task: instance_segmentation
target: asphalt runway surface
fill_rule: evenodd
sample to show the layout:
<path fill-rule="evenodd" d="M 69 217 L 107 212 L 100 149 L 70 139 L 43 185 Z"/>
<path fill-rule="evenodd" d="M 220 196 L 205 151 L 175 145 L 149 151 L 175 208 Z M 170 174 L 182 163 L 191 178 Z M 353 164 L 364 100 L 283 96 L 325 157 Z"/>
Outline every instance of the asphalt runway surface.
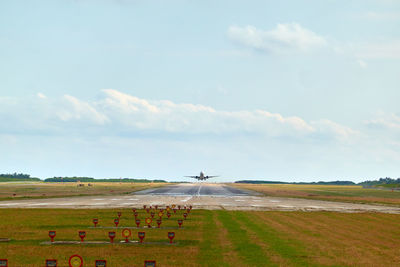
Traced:
<path fill-rule="evenodd" d="M 214 210 L 218 209 L 231 210 L 270 210 L 293 211 L 326 211 L 349 212 L 372 212 L 393 213 L 400 214 L 400 208 L 387 206 L 348 203 L 294 198 L 285 198 L 264 196 L 255 192 L 251 191 L 234 188 L 226 185 L 205 183 L 195 183 L 191 184 L 180 184 L 151 189 L 135 192 L 129 195 L 110 195 L 92 196 L 72 197 L 22 200 L 0 201 L 0 208 L 52 208 L 89 209 L 112 208 L 141 208 L 145 205 L 156 205 L 163 206 L 175 204 L 178 205 L 192 205 L 194 209 L 207 209 Z"/>
<path fill-rule="evenodd" d="M 257 192 L 245 190 L 223 185 L 197 183 L 199 184 L 181 184 L 153 189 L 149 189 L 141 191 L 134 193 L 137 195 L 145 195 L 149 194 L 154 195 L 179 196 L 222 196 L 220 197 L 244 196 L 257 195 Z"/>

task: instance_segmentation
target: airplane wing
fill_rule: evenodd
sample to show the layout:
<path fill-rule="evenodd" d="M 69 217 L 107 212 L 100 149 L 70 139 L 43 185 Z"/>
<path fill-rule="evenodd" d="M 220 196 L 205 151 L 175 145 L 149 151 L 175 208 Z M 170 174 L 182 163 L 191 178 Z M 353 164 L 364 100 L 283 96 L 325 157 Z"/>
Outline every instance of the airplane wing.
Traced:
<path fill-rule="evenodd" d="M 205 176 L 208 178 L 218 177 L 220 176 Z"/>
<path fill-rule="evenodd" d="M 186 177 L 194 178 L 198 179 L 200 177 L 198 176 L 183 176 Z"/>

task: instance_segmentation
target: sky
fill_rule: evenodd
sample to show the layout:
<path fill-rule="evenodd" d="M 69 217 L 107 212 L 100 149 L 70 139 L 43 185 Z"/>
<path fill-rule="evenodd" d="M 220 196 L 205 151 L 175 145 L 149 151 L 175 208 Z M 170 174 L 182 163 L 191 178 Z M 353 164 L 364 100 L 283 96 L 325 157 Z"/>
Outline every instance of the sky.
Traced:
<path fill-rule="evenodd" d="M 202 170 L 207 175 L 220 175 L 213 181 L 224 182 L 246 179 L 292 181 L 299 182 L 343 180 L 361 181 L 383 177 L 400 178 L 400 2 L 393 0 L 326 1 L 314 0 L 289 1 L 179 0 L 87 0 L 29 1 L 0 1 L 0 173 L 20 172 L 43 178 L 58 176 L 83 176 L 99 178 L 126 177 L 186 181 L 185 175 L 196 175 Z"/>

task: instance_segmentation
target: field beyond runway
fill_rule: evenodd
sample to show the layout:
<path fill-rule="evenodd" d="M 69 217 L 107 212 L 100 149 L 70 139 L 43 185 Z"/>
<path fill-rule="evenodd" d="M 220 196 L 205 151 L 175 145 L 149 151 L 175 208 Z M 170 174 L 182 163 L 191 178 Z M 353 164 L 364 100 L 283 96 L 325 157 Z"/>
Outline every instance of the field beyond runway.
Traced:
<path fill-rule="evenodd" d="M 3 201 L 0 202 L 0 208 L 57 208 L 90 209 L 113 208 L 141 208 L 143 204 L 152 205 L 169 205 L 173 204 L 182 205 L 192 205 L 194 209 L 225 210 L 269 210 L 292 211 L 328 211 L 351 212 L 367 212 L 400 213 L 400 208 L 387 206 L 349 203 L 345 203 L 334 201 L 325 201 L 309 199 L 274 197 L 263 196 L 253 191 L 244 189 L 234 188 L 226 185 L 206 183 L 195 183 L 191 184 L 179 184 L 135 192 L 131 194 L 73 197 Z"/>

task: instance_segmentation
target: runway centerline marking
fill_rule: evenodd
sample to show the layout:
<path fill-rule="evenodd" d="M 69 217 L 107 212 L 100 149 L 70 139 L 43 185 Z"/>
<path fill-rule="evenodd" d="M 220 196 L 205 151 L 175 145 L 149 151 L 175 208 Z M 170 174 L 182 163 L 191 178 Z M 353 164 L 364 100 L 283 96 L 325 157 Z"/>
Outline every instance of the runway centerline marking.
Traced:
<path fill-rule="evenodd" d="M 198 191 L 197 192 L 197 196 L 200 196 L 200 191 L 202 187 L 202 185 L 200 185 Z"/>

